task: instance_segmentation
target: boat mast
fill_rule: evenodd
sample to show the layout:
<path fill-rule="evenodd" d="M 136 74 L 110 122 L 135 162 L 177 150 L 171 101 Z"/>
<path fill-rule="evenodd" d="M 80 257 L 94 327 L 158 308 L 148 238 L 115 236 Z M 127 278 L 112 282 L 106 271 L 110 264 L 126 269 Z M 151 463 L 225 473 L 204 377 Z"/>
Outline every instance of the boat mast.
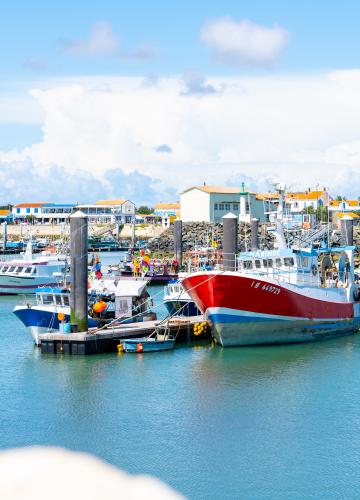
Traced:
<path fill-rule="evenodd" d="M 282 249 L 287 248 L 287 244 L 283 228 L 284 201 L 285 197 L 284 197 L 286 189 L 285 185 L 280 183 L 275 185 L 275 189 L 279 195 L 279 199 L 278 208 L 276 212 L 270 213 L 270 217 L 271 222 L 275 223 L 276 228 L 275 233 L 276 241 L 278 249 Z"/>

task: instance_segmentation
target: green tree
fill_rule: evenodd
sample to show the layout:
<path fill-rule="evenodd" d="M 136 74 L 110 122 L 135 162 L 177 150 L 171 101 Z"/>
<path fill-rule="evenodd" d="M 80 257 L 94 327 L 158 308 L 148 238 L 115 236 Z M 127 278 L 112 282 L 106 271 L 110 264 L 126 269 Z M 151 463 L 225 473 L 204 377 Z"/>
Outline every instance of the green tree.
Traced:
<path fill-rule="evenodd" d="M 152 214 L 154 209 L 150 207 L 146 206 L 141 206 L 136 209 L 136 213 L 139 214 L 148 215 Z"/>
<path fill-rule="evenodd" d="M 323 206 L 319 206 L 316 210 L 311 206 L 304 208 L 301 213 L 308 214 L 315 214 L 317 222 L 327 222 L 328 220 L 328 208 Z"/>
<path fill-rule="evenodd" d="M 26 215 L 25 219 L 30 223 L 33 224 L 35 223 L 36 219 L 34 215 Z"/>

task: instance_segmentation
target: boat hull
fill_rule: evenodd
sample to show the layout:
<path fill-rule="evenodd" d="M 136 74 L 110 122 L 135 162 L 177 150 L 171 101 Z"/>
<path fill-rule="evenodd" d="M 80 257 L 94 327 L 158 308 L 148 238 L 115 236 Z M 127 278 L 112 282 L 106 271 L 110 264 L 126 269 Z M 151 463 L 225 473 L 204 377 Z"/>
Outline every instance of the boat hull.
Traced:
<path fill-rule="evenodd" d="M 0 295 L 7 295 L 30 294 L 34 294 L 38 288 L 43 287 L 54 287 L 59 286 L 59 282 L 55 281 L 53 277 L 49 278 L 32 278 L 20 277 L 12 276 L 0 275 Z"/>
<path fill-rule="evenodd" d="M 158 341 L 153 338 L 136 338 L 132 339 L 128 339 L 121 341 L 125 352 L 132 353 L 155 352 L 159 351 L 170 350 L 174 348 L 175 340 L 171 339 Z"/>
<path fill-rule="evenodd" d="M 36 306 L 29 307 L 23 306 L 16 306 L 13 312 L 29 331 L 34 340 L 36 345 L 39 345 L 39 335 L 53 331 L 59 331 L 60 327 L 60 322 L 58 318 L 58 313 L 64 313 L 64 322 L 66 323 L 70 322 L 70 308 L 59 307 L 55 312 L 54 309 L 45 310 L 44 308 L 40 308 Z M 98 326 L 98 324 L 94 319 L 89 316 L 88 319 L 88 324 L 89 328 Z"/>
<path fill-rule="evenodd" d="M 162 274 L 156 275 L 158 274 L 147 273 L 145 276 L 150 282 L 151 285 L 165 285 L 169 283 L 169 281 L 175 280 L 179 277 L 178 276 L 177 274 L 170 275 L 166 274 Z M 131 271 L 122 271 L 124 270 L 120 271 L 120 276 L 125 277 L 134 277 L 134 273 Z"/>
<path fill-rule="evenodd" d="M 353 303 L 347 299 L 347 291 L 343 289 L 326 289 L 318 287 L 299 287 L 262 278 L 245 276 L 238 273 L 196 273 L 185 278 L 182 284 L 209 321 L 216 339 L 222 346 L 243 346 L 250 345 L 307 342 L 351 334 L 357 332 L 360 326 L 360 314 L 359 303 Z"/>
<path fill-rule="evenodd" d="M 51 306 L 46 309 L 45 306 L 30 306 L 19 305 L 14 308 L 13 312 L 29 331 L 34 340 L 36 345 L 40 345 L 39 335 L 46 333 L 50 331 L 56 332 L 60 332 L 60 322 L 58 318 L 58 313 L 64 313 L 64 323 L 70 323 L 70 308 L 60 306 L 55 309 Z M 88 327 L 92 328 L 96 327 L 107 321 L 100 318 L 96 320 L 90 316 L 88 316 Z M 142 316 L 138 316 L 121 320 L 123 324 L 127 324 L 135 322 L 143 322 L 146 315 Z"/>
<path fill-rule="evenodd" d="M 275 344 L 297 343 L 323 340 L 336 337 L 354 334 L 360 327 L 360 323 L 359 319 L 334 320 L 314 319 L 295 320 L 286 318 L 270 318 L 262 317 L 257 315 L 249 316 L 246 311 L 242 311 L 227 309 L 210 308 L 206 312 L 206 317 L 213 328 L 213 333 L 218 343 L 224 347 Z"/>

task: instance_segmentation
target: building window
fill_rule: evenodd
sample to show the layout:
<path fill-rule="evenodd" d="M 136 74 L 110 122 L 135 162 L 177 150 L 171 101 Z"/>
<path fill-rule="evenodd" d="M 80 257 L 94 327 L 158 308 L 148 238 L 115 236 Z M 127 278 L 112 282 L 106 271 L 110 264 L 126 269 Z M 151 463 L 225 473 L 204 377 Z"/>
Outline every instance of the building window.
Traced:
<path fill-rule="evenodd" d="M 225 206 L 225 210 L 230 211 L 231 207 L 230 209 L 231 206 L 230 203 L 226 203 L 224 204 Z"/>
<path fill-rule="evenodd" d="M 20 214 L 20 208 L 17 208 L 16 211 L 17 214 Z"/>
<path fill-rule="evenodd" d="M 298 207 L 298 202 L 294 202 L 294 209 L 297 209 Z"/>
<path fill-rule="evenodd" d="M 239 203 L 233 203 L 233 209 L 234 211 L 238 211 L 239 209 Z"/>
<path fill-rule="evenodd" d="M 216 202 L 214 205 L 214 209 L 217 210 L 218 210 L 218 205 Z"/>
<path fill-rule="evenodd" d="M 29 214 L 30 214 L 30 208 L 26 208 L 26 213 Z"/>
<path fill-rule="evenodd" d="M 248 214 L 250 213 L 250 205 L 248 201 L 246 201 L 245 213 Z"/>
<path fill-rule="evenodd" d="M 224 204 L 222 203 L 221 203 L 217 206 L 219 206 L 219 210 L 222 210 L 223 212 L 224 208 Z"/>
<path fill-rule="evenodd" d="M 34 213 L 38 213 L 38 208 L 35 208 L 34 211 Z"/>

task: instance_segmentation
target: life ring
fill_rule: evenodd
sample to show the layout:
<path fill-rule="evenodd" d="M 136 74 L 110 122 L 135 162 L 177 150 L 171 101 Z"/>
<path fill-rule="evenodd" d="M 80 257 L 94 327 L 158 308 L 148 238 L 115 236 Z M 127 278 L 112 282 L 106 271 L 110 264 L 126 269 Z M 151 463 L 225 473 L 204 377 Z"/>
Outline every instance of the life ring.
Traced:
<path fill-rule="evenodd" d="M 311 269 L 313 276 L 316 276 L 318 271 L 317 266 L 314 264 L 313 264 Z"/>

